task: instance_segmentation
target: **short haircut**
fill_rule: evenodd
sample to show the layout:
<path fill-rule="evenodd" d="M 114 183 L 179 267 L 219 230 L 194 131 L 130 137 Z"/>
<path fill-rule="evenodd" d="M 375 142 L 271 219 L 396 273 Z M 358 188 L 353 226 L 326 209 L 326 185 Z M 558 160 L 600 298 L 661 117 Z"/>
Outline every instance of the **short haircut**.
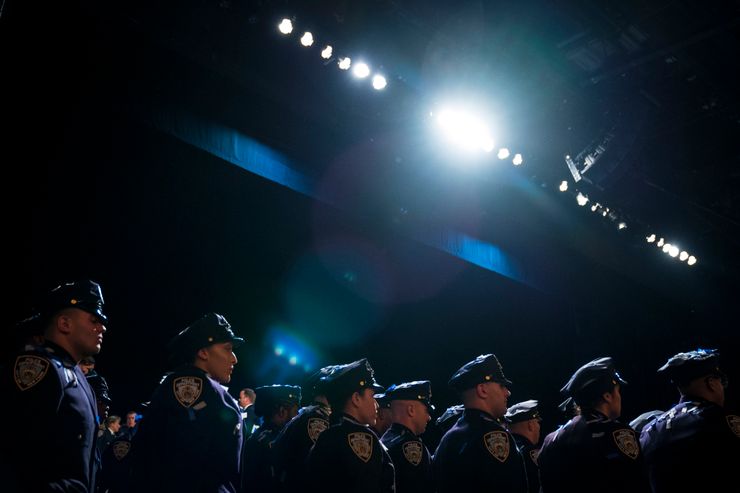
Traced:
<path fill-rule="evenodd" d="M 106 427 L 107 427 L 117 422 L 121 423 L 120 422 L 122 417 L 116 415 L 112 415 L 107 418 L 106 417 L 105 423 Z"/>
<path fill-rule="evenodd" d="M 251 401 L 255 402 L 256 398 L 256 394 L 254 390 L 250 388 L 243 388 L 245 389 L 241 389 L 240 393 L 243 392 Z"/>

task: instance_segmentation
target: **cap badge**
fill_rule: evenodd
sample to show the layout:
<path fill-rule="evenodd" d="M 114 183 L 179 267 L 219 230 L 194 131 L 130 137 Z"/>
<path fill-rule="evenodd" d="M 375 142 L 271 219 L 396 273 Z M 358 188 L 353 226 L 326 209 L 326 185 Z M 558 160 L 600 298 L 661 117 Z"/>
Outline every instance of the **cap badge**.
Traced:
<path fill-rule="evenodd" d="M 483 435 L 484 443 L 487 449 L 492 456 L 502 463 L 506 461 L 509 455 L 510 447 L 509 438 L 506 432 L 500 431 L 493 431 Z"/>
<path fill-rule="evenodd" d="M 131 443 L 126 440 L 123 440 L 112 443 L 112 449 L 114 457 L 119 461 L 125 458 L 128 453 L 130 449 Z"/>
<path fill-rule="evenodd" d="M 613 432 L 614 441 L 621 452 L 628 457 L 635 460 L 639 454 L 639 446 L 633 430 L 629 429 L 621 429 Z"/>
<path fill-rule="evenodd" d="M 74 305 L 78 303 L 78 300 L 77 300 L 73 298 L 73 299 L 70 300 L 70 303 Z"/>
<path fill-rule="evenodd" d="M 348 442 L 354 454 L 364 462 L 367 463 L 371 458 L 373 449 L 372 444 L 372 437 L 369 433 L 357 432 L 348 434 Z"/>
<path fill-rule="evenodd" d="M 317 418 L 310 418 L 307 423 L 307 432 L 310 439 L 315 443 L 321 433 L 326 430 L 329 426 L 329 422 L 323 419 Z"/>
<path fill-rule="evenodd" d="M 411 441 L 404 443 L 402 448 L 404 456 L 408 462 L 417 467 L 420 463 L 422 458 L 422 446 L 421 442 L 417 441 Z"/>
<path fill-rule="evenodd" d="M 188 408 L 200 397 L 203 387 L 203 382 L 201 378 L 195 377 L 180 377 L 173 380 L 173 389 L 175 397 L 182 406 Z"/>
<path fill-rule="evenodd" d="M 19 356 L 16 360 L 14 370 L 14 375 L 15 383 L 21 391 L 25 391 L 39 383 L 47 373 L 49 366 L 49 361 L 43 358 L 36 356 Z"/>
<path fill-rule="evenodd" d="M 736 415 L 726 415 L 726 419 L 731 430 L 736 436 L 740 437 L 740 417 Z"/>

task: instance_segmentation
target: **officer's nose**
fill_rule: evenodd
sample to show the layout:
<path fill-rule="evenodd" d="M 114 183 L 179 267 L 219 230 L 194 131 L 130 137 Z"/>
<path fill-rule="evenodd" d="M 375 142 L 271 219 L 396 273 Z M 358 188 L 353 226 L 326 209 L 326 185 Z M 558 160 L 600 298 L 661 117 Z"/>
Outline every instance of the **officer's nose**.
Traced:
<path fill-rule="evenodd" d="M 238 363 L 238 360 L 234 352 L 231 353 L 232 357 L 232 360 L 234 365 Z"/>

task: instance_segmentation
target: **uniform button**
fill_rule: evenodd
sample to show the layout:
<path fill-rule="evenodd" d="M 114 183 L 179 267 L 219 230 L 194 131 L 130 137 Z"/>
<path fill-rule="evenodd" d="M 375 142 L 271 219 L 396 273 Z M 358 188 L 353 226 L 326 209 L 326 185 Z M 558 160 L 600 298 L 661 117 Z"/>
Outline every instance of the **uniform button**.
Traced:
<path fill-rule="evenodd" d="M 78 440 L 81 440 L 82 439 L 82 435 L 81 434 L 77 436 Z"/>

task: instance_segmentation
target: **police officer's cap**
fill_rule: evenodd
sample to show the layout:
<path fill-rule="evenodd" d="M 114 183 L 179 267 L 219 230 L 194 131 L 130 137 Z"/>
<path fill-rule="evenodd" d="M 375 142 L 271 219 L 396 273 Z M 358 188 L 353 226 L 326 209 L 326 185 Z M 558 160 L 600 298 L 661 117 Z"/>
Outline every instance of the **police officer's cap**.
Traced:
<path fill-rule="evenodd" d="M 351 363 L 337 366 L 332 373 L 322 378 L 322 380 L 327 387 L 327 392 L 336 397 L 343 397 L 351 395 L 355 392 L 361 392 L 366 388 L 370 388 L 377 392 L 383 392 L 384 388 L 377 383 L 374 377 L 374 371 L 367 359 L 364 358 Z"/>
<path fill-rule="evenodd" d="M 212 312 L 207 314 L 184 329 L 171 340 L 168 345 L 168 349 L 172 358 L 176 360 L 180 358 L 188 358 L 194 355 L 199 349 L 207 347 L 214 344 L 232 342 L 234 349 L 243 343 L 244 339 L 235 335 L 228 321 L 221 315 Z"/>
<path fill-rule="evenodd" d="M 374 397 L 380 409 L 381 408 L 390 408 L 390 406 L 391 400 L 390 400 L 386 391 L 383 392 L 374 394 Z"/>
<path fill-rule="evenodd" d="M 109 389 L 107 382 L 104 377 L 96 373 L 94 373 L 86 377 L 87 382 L 93 390 L 97 399 L 106 403 L 109 404 L 113 401 L 110 396 Z"/>
<path fill-rule="evenodd" d="M 327 380 L 323 378 L 331 374 L 339 365 L 329 365 L 321 368 L 312 374 L 304 381 L 303 386 L 304 391 L 308 394 L 314 395 L 320 395 L 324 394 L 327 383 Z"/>
<path fill-rule="evenodd" d="M 726 376 L 719 368 L 719 353 L 717 350 L 705 349 L 698 349 L 684 353 L 679 353 L 671 357 L 662 367 L 658 369 L 659 373 L 667 375 L 675 385 L 682 385 L 688 383 L 693 379 L 711 375 L 715 375 L 725 380 Z"/>
<path fill-rule="evenodd" d="M 260 417 L 265 417 L 276 406 L 281 404 L 294 405 L 299 406 L 301 399 L 301 387 L 290 385 L 271 385 L 254 388 L 256 396 L 254 407 L 255 414 Z"/>
<path fill-rule="evenodd" d="M 437 418 L 436 423 L 439 428 L 446 431 L 447 429 L 451 428 L 453 424 L 457 421 L 464 411 L 464 405 L 460 404 L 458 405 L 454 405 L 447 408 L 442 415 Z"/>
<path fill-rule="evenodd" d="M 643 428 L 651 422 L 656 418 L 664 413 L 664 411 L 658 410 L 652 410 L 641 414 L 631 421 L 630 421 L 629 425 L 637 434 L 639 436 Z"/>
<path fill-rule="evenodd" d="M 538 407 L 538 400 L 528 400 L 513 405 L 509 407 L 504 417 L 507 422 L 511 424 L 526 421 L 533 419 L 541 419 Z"/>
<path fill-rule="evenodd" d="M 462 391 L 472 388 L 481 383 L 496 382 L 506 386 L 511 386 L 512 382 L 505 377 L 503 371 L 501 364 L 494 354 L 485 354 L 478 357 L 462 366 L 449 380 L 449 385 L 453 390 Z"/>
<path fill-rule="evenodd" d="M 431 382 L 427 380 L 421 381 L 413 381 L 390 386 L 386 391 L 385 394 L 390 401 L 397 400 L 415 400 L 421 402 L 426 405 L 429 409 L 433 410 L 435 408 L 431 403 L 431 398 L 432 394 L 431 389 Z"/>
<path fill-rule="evenodd" d="M 602 357 L 593 360 L 579 368 L 561 390 L 563 394 L 574 398 L 578 404 L 580 398 L 589 398 L 593 397 L 597 394 L 608 391 L 618 384 L 626 385 L 627 381 L 623 380 L 615 368 L 611 357 Z"/>
<path fill-rule="evenodd" d="M 51 317 L 61 310 L 67 308 L 77 308 L 95 315 L 104 323 L 108 323 L 108 317 L 102 312 L 104 303 L 100 285 L 94 281 L 88 280 L 82 280 L 63 284 L 56 287 L 46 294 L 41 300 L 39 308 L 40 316 L 45 320 Z"/>

